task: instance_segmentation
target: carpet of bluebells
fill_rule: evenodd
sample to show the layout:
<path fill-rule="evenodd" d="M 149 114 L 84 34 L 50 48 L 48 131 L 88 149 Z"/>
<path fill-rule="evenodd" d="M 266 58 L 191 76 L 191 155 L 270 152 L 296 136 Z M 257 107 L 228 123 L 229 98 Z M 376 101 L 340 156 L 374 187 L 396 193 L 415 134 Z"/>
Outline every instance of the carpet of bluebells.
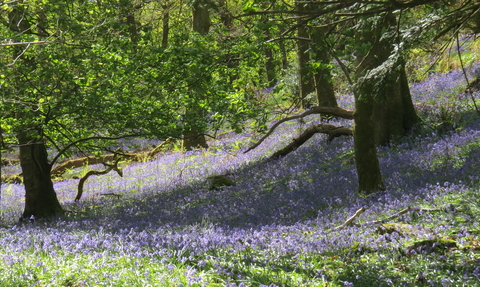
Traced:
<path fill-rule="evenodd" d="M 209 143 L 210 149 L 185 153 L 170 151 L 152 161 L 125 165 L 122 178 L 115 173 L 89 178 L 85 185 L 83 199 L 74 203 L 78 179 L 55 182 L 55 190 L 67 213 L 65 217 L 54 221 L 33 220 L 28 223 L 16 223 L 23 210 L 24 187 L 16 184 L 2 184 L 0 208 L 0 286 L 480 286 L 480 201 L 477 196 L 480 185 L 480 118 L 473 107 L 470 96 L 464 94 L 465 83 L 461 71 L 446 74 L 433 75 L 426 81 L 412 85 L 412 95 L 423 124 L 412 135 L 379 149 L 379 159 L 387 190 L 366 198 L 356 195 L 357 182 L 352 137 L 341 137 L 328 144 L 326 136 L 316 135 L 301 147 L 279 160 L 265 161 L 266 157 L 287 144 L 310 124 L 320 122 L 319 115 L 311 116 L 304 121 L 287 122 L 256 149 L 243 153 L 258 135 L 226 133 Z M 388 221 L 405 223 L 426 231 L 412 234 L 378 232 L 378 224 L 367 224 L 372 221 L 384 219 L 408 207 L 422 208 L 426 211 L 405 213 Z M 457 245 L 449 248 L 427 249 L 414 245 L 418 241 L 438 238 L 454 240 Z M 232 186 L 210 191 L 210 176 L 226 175 L 236 183 Z M 357 224 L 334 230 L 361 207 L 367 210 L 355 219 Z M 339 106 L 353 108 L 351 95 L 339 96 Z M 352 126 L 349 120 L 331 120 L 331 125 Z M 136 146 L 150 146 L 152 142 L 136 140 Z M 6 167 L 1 172 L 14 172 L 19 167 Z"/>

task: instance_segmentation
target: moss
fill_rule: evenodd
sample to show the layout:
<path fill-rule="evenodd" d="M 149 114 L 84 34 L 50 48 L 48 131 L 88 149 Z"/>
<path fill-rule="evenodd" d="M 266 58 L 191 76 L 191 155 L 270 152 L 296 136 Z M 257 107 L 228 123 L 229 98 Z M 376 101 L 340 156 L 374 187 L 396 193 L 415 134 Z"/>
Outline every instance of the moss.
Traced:
<path fill-rule="evenodd" d="M 367 253 L 372 253 L 376 251 L 372 248 L 364 245 L 358 242 L 355 242 L 354 244 L 346 248 L 341 252 L 346 255 L 351 255 L 356 254 L 354 255 L 359 255 Z"/>
<path fill-rule="evenodd" d="M 424 239 L 416 242 L 407 247 L 407 251 L 411 252 L 412 251 L 424 253 L 431 253 L 435 252 L 442 251 L 452 248 L 456 248 L 458 247 L 456 241 L 451 239 L 442 238 L 438 238 L 436 239 Z"/>
<path fill-rule="evenodd" d="M 416 236 L 421 235 L 433 232 L 428 228 L 427 228 L 420 226 L 416 226 L 408 224 L 400 223 L 388 223 L 380 225 L 377 229 L 376 232 L 380 234 L 390 234 L 394 232 L 396 232 L 401 235 L 404 236 Z"/>
<path fill-rule="evenodd" d="M 216 175 L 218 176 L 214 176 L 207 178 L 211 180 L 210 187 L 209 185 L 209 190 L 217 190 L 223 188 L 227 186 L 231 186 L 235 185 L 235 182 L 231 179 L 224 175 Z"/>

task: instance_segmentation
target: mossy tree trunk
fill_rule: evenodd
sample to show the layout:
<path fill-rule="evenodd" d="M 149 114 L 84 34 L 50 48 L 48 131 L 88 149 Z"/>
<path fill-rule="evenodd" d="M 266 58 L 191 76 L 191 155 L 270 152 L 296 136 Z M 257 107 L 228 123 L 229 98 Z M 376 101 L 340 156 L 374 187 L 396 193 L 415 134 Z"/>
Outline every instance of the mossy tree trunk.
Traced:
<path fill-rule="evenodd" d="M 25 208 L 21 218 L 28 219 L 32 217 L 37 218 L 41 218 L 57 216 L 63 214 L 63 210 L 57 198 L 50 175 L 51 167 L 48 161 L 46 147 L 44 141 L 37 136 L 32 136 L 28 134 L 31 132 L 19 132 L 17 137 L 20 147 L 20 161 L 26 193 L 25 198 Z"/>
<path fill-rule="evenodd" d="M 405 135 L 419 120 L 413 105 L 404 67 L 404 61 L 400 55 L 394 55 L 394 45 L 396 41 L 395 30 L 397 28 L 396 17 L 389 12 L 375 19 L 363 19 L 363 25 L 369 25 L 374 29 L 359 29 L 356 35 L 357 45 L 357 69 L 356 74 L 357 86 L 355 92 L 355 114 L 354 139 L 356 163 L 359 183 L 359 193 L 368 194 L 384 189 L 376 151 L 376 146 L 388 144 L 393 138 Z M 386 32 L 393 36 L 387 36 Z"/>
<path fill-rule="evenodd" d="M 371 87 L 362 86 L 362 88 L 356 91 L 356 96 L 354 116 L 354 126 L 353 130 L 354 142 L 355 160 L 359 184 L 358 191 L 360 194 L 367 195 L 385 189 L 381 174 L 374 137 L 375 124 L 372 118 L 374 107 L 373 98 L 371 92 Z"/>

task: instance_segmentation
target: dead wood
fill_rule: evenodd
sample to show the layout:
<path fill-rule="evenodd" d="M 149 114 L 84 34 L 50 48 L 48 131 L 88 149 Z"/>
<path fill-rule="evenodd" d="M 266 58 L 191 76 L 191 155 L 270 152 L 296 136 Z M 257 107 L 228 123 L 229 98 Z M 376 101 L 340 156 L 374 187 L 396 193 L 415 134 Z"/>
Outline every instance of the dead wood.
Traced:
<path fill-rule="evenodd" d="M 69 170 L 85 166 L 86 165 L 91 165 L 103 163 L 113 162 L 116 158 L 123 159 L 134 162 L 139 161 L 146 161 L 152 159 L 156 155 L 161 152 L 165 150 L 166 145 L 167 145 L 174 141 L 174 139 L 170 137 L 163 142 L 159 145 L 149 152 L 129 153 L 121 153 L 119 152 L 111 154 L 107 154 L 99 157 L 93 156 L 89 156 L 67 161 L 51 169 L 51 177 L 60 177 L 68 170 Z"/>
<path fill-rule="evenodd" d="M 9 158 L 1 158 L 1 165 L 4 166 L 9 166 L 19 164 L 20 160 L 19 159 Z"/>
<path fill-rule="evenodd" d="M 2 174 L 1 177 L 1 182 L 4 183 L 11 183 L 20 184 L 23 182 L 23 178 L 21 173 L 19 174 Z"/>
<path fill-rule="evenodd" d="M 432 212 L 441 211 L 442 209 L 433 208 L 433 209 L 428 208 L 412 207 L 408 207 L 384 219 L 373 221 L 367 222 L 360 224 L 362 226 L 367 225 L 382 224 L 398 217 L 410 211 Z M 349 218 L 342 224 L 332 229 L 333 230 L 338 230 L 352 224 L 355 219 L 360 215 L 366 211 L 366 210 L 367 209 L 362 207 L 356 211 L 354 215 Z"/>
<path fill-rule="evenodd" d="M 284 122 L 305 117 L 312 114 L 320 114 L 331 115 L 347 119 L 353 119 L 353 111 L 348 110 L 338 107 L 323 107 L 317 106 L 310 109 L 299 115 L 284 118 L 284 119 L 280 120 L 273 125 L 270 129 L 257 143 L 253 145 L 244 152 L 245 153 L 249 152 L 249 151 L 254 149 L 260 145 L 268 136 L 270 136 L 277 127 Z"/>
<path fill-rule="evenodd" d="M 332 229 L 334 230 L 338 230 L 343 228 L 347 226 L 352 224 L 355 219 L 363 213 L 364 213 L 366 209 L 362 207 L 356 211 L 354 215 L 349 218 L 342 224 Z"/>
<path fill-rule="evenodd" d="M 284 156 L 293 151 L 299 147 L 314 135 L 317 133 L 324 133 L 329 135 L 328 141 L 331 141 L 333 138 L 344 135 L 352 135 L 353 133 L 352 129 L 343 127 L 337 127 L 332 125 L 318 124 L 317 125 L 313 125 L 307 128 L 299 137 L 294 139 L 291 143 L 282 149 L 276 152 L 271 156 L 270 155 L 269 160 L 276 159 Z"/>
<path fill-rule="evenodd" d="M 361 224 L 363 225 L 382 224 L 398 217 L 410 211 L 415 211 L 430 212 L 441 211 L 441 209 L 432 209 L 426 208 L 412 207 L 408 207 L 384 219 L 380 220 L 372 221 Z"/>

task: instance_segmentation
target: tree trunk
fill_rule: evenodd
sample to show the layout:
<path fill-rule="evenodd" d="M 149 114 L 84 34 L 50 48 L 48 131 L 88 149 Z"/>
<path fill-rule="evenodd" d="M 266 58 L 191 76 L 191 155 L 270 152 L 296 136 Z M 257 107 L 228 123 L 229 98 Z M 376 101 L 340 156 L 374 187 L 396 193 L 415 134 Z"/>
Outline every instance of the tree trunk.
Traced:
<path fill-rule="evenodd" d="M 310 42 L 309 38 L 308 29 L 305 25 L 300 25 L 297 31 L 297 35 L 299 39 L 297 41 L 298 72 L 298 77 L 300 93 L 299 97 L 300 107 L 303 109 L 309 108 L 313 105 L 308 100 L 307 96 L 311 93 L 315 91 L 314 80 L 309 70 L 310 55 L 309 51 L 310 47 Z M 297 4 L 297 8 L 300 11 L 304 10 L 304 4 Z"/>
<path fill-rule="evenodd" d="M 329 56 L 328 48 L 325 44 L 324 39 L 326 35 L 322 29 L 318 28 L 314 28 L 312 32 L 312 48 L 314 52 L 315 57 L 314 58 L 319 66 L 314 72 L 314 77 L 317 101 L 318 106 L 334 107 L 338 106 L 335 95 L 333 84 L 332 77 L 329 66 L 331 60 Z"/>
<path fill-rule="evenodd" d="M 360 29 L 356 36 L 357 43 L 356 44 L 358 48 L 356 52 L 357 60 L 355 100 L 354 123 L 353 136 L 354 134 L 354 142 L 355 160 L 359 184 L 358 193 L 365 195 L 371 194 L 384 189 L 384 184 L 381 176 L 381 172 L 377 154 L 375 141 L 376 127 L 384 123 L 375 123 L 373 118 L 375 107 L 379 106 L 374 102 L 379 99 L 375 93 L 375 85 L 382 85 L 372 80 L 365 80 L 365 77 L 374 69 L 380 65 L 386 60 L 385 56 L 389 55 L 390 50 L 385 42 L 380 42 L 379 40 L 382 33 L 382 28 L 389 28 L 388 21 L 382 21 L 371 29 Z M 371 47 L 367 52 L 365 49 L 366 45 Z"/>
<path fill-rule="evenodd" d="M 191 150 L 195 148 L 208 148 L 205 137 L 202 131 L 196 123 L 197 119 L 203 122 L 204 115 L 201 109 L 193 103 L 187 107 L 185 118 L 187 129 L 184 133 L 182 143 L 182 150 Z M 201 35 L 206 35 L 209 31 L 211 23 L 210 18 L 210 14 L 208 8 L 208 0 L 198 0 L 194 2 L 193 17 L 193 30 Z M 201 97 L 202 93 L 201 89 L 195 89 L 196 97 Z"/>
<path fill-rule="evenodd" d="M 354 142 L 355 160 L 358 177 L 359 186 L 358 191 L 360 194 L 367 195 L 385 189 L 381 174 L 376 148 L 374 136 L 375 125 L 372 119 L 373 111 L 373 97 L 369 87 L 364 86 L 356 92 L 354 119 L 354 126 L 353 130 Z"/>
<path fill-rule="evenodd" d="M 209 31 L 210 25 L 211 27 L 210 15 L 208 7 L 209 3 L 208 0 L 196 0 L 193 7 L 193 30 L 198 33 L 202 35 L 206 35 Z"/>
<path fill-rule="evenodd" d="M 399 63 L 401 66 L 399 71 L 391 74 L 386 77 L 384 86 L 380 90 L 383 96 L 378 96 L 374 104 L 373 119 L 375 123 L 375 145 L 388 145 L 393 138 L 402 136 L 412 129 L 413 126 L 419 122 L 419 118 L 415 111 L 412 100 L 403 63 Z"/>
<path fill-rule="evenodd" d="M 265 49 L 265 58 L 266 56 L 265 70 L 267 77 L 268 84 L 266 85 L 269 87 L 275 85 L 276 81 L 276 72 L 274 58 L 272 49 L 270 46 L 266 46 Z M 263 34 L 267 40 L 271 37 L 270 29 L 269 28 L 265 28 L 264 30 L 263 28 Z M 267 18 L 263 18 L 262 21 L 267 22 L 268 20 Z"/>
<path fill-rule="evenodd" d="M 165 4 L 162 4 L 162 8 L 164 12 L 163 16 L 162 25 L 162 48 L 166 48 L 168 47 L 169 33 L 169 22 L 170 18 L 169 7 L 169 1 L 166 1 Z"/>
<path fill-rule="evenodd" d="M 48 161 L 45 143 L 37 138 L 27 135 L 27 132 L 22 132 L 17 135 L 20 146 L 20 161 L 26 193 L 25 198 L 25 207 L 22 218 L 27 219 L 32 217 L 37 218 L 41 218 L 57 216 L 63 214 L 63 210 L 57 198 L 50 175 L 51 167 Z"/>
<path fill-rule="evenodd" d="M 131 42 L 135 45 L 137 44 L 137 23 L 134 15 L 135 11 L 133 3 L 129 0 L 119 1 L 120 14 L 121 12 L 120 17 L 121 17 L 120 22 L 125 25 L 126 25 L 126 33 L 130 38 Z"/>

